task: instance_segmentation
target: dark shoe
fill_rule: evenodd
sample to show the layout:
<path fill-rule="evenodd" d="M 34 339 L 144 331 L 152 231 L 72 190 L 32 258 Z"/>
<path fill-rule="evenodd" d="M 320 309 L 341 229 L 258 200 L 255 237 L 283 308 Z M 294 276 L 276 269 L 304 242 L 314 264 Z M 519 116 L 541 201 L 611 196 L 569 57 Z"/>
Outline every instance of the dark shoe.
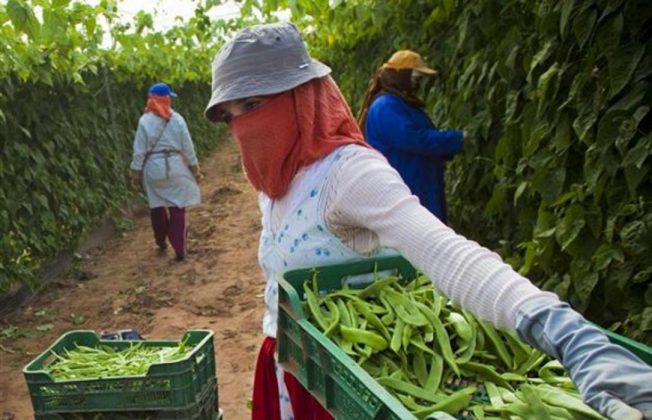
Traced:
<path fill-rule="evenodd" d="M 176 257 L 176 261 L 183 261 L 185 259 L 185 255 L 181 254 L 177 254 Z"/>
<path fill-rule="evenodd" d="M 158 248 L 157 251 L 159 255 L 161 255 L 165 254 L 167 249 L 167 245 L 165 244 L 158 244 Z"/>

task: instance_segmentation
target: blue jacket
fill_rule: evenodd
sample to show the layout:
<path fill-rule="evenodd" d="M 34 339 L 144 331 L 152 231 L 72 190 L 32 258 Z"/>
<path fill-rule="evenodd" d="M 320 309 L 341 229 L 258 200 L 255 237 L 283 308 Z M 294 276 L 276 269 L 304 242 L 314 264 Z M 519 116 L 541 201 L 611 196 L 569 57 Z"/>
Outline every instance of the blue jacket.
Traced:
<path fill-rule="evenodd" d="M 391 94 L 383 94 L 374 100 L 369 108 L 364 129 L 367 142 L 381 152 L 398 172 L 413 194 L 418 197 L 422 205 L 446 224 L 446 213 L 444 175 L 444 162 L 462 150 L 463 131 L 454 130 L 437 130 L 428 117 L 422 110 L 411 105 L 397 95 Z"/>

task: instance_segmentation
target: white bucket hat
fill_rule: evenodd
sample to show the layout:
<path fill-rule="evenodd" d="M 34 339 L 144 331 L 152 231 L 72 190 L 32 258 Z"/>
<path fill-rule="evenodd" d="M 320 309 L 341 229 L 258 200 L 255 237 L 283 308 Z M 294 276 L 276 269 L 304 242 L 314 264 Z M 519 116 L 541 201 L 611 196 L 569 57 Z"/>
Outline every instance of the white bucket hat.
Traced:
<path fill-rule="evenodd" d="M 222 120 L 218 113 L 211 112 L 212 108 L 227 101 L 256 96 L 270 95 L 286 91 L 316 78 L 324 77 L 332 71 L 329 67 L 309 56 L 300 34 L 296 27 L 290 23 L 276 23 L 253 26 L 239 31 L 232 40 L 226 43 L 217 54 L 212 64 L 212 95 L 205 111 L 205 116 L 216 123 Z"/>

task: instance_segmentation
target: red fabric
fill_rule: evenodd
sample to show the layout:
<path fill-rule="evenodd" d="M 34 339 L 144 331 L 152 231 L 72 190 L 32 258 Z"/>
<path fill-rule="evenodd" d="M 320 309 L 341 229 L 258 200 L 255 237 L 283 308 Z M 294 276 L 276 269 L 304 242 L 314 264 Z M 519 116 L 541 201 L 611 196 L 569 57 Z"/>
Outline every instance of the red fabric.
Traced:
<path fill-rule="evenodd" d="M 280 420 L 280 416 L 279 395 L 275 369 L 274 353 L 275 349 L 275 339 L 266 336 L 261 347 L 256 364 L 252 402 L 252 420 Z"/>
<path fill-rule="evenodd" d="M 232 118 L 229 124 L 232 132 L 240 146 L 246 175 L 255 188 L 274 199 L 282 197 L 287 191 L 292 180 L 299 169 L 316 161 L 343 145 L 353 143 L 365 145 L 363 136 L 348 106 L 339 89 L 330 76 L 312 80 L 293 89 L 275 96 L 260 107 Z"/>
<path fill-rule="evenodd" d="M 144 111 L 147 112 L 151 112 L 167 120 L 171 118 L 172 114 L 171 103 L 171 97 L 168 95 L 164 96 L 150 95 L 148 97 L 147 104 Z"/>
<path fill-rule="evenodd" d="M 276 339 L 266 337 L 261 347 L 257 361 L 255 374 L 252 407 L 252 420 L 280 420 L 280 411 L 278 385 L 276 374 L 276 367 L 274 358 Z M 284 378 L 293 409 L 294 420 L 332 420 L 333 418 L 307 390 L 290 374 L 286 372 Z"/>
<path fill-rule="evenodd" d="M 316 398 L 315 398 L 301 385 L 299 381 L 290 374 L 286 372 L 284 375 L 285 384 L 289 394 L 295 420 L 330 420 L 334 419 L 327 410 L 323 408 Z"/>

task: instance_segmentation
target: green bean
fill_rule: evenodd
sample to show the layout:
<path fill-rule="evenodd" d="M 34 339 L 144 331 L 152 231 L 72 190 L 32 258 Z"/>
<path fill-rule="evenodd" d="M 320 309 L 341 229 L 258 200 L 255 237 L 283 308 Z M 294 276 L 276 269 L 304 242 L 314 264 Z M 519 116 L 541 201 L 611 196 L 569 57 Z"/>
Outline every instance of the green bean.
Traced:
<path fill-rule="evenodd" d="M 326 298 L 325 303 L 328 308 L 331 319 L 329 327 L 325 330 L 324 334 L 327 338 L 333 333 L 340 324 L 340 314 L 337 306 L 330 298 Z"/>
<path fill-rule="evenodd" d="M 529 407 L 532 414 L 531 418 L 535 420 L 551 420 L 550 414 L 543 402 L 539 397 L 532 387 L 525 385 L 520 388 L 520 390 L 524 400 Z"/>
<path fill-rule="evenodd" d="M 442 411 L 450 414 L 454 414 L 462 410 L 468 406 L 474 394 L 478 388 L 471 386 L 458 391 L 457 391 L 443 399 L 434 405 L 426 409 L 420 410 L 414 412 L 415 416 L 421 418 L 437 411 Z"/>
<path fill-rule="evenodd" d="M 511 368 L 517 369 L 524 364 L 529 360 L 531 354 L 534 350 L 530 347 L 526 345 L 516 337 L 514 333 L 507 331 L 501 331 L 500 333 L 504 337 L 508 347 L 514 355 L 513 365 Z"/>
<path fill-rule="evenodd" d="M 471 326 L 464 317 L 464 316 L 456 312 L 451 312 L 448 317 L 448 320 L 452 325 L 456 333 L 463 341 L 467 342 L 471 340 L 473 334 L 472 331 Z"/>
<path fill-rule="evenodd" d="M 573 387 L 572 381 L 567 377 L 560 376 L 554 373 L 555 370 L 559 370 L 563 372 L 563 367 L 560 362 L 556 360 L 552 360 L 545 364 L 539 371 L 539 375 L 541 379 L 550 384 Z"/>
<path fill-rule="evenodd" d="M 406 324 L 419 327 L 426 325 L 428 321 L 421 312 L 414 307 L 415 302 L 403 295 L 390 288 L 386 288 L 382 292 L 390 305 L 395 311 L 397 316 L 403 320 Z"/>
<path fill-rule="evenodd" d="M 433 326 L 435 331 L 435 335 L 445 361 L 458 376 L 460 372 L 450 345 L 449 336 L 440 320 L 424 305 L 415 301 L 415 305 Z"/>
<path fill-rule="evenodd" d="M 445 397 L 438 393 L 431 393 L 426 391 L 421 388 L 404 381 L 388 377 L 377 378 L 377 382 L 382 385 L 402 393 L 413 396 L 425 401 L 436 403 L 444 400 Z"/>
<path fill-rule="evenodd" d="M 469 362 L 459 365 L 462 369 L 477 373 L 482 377 L 486 379 L 511 390 L 513 390 L 512 386 L 505 380 L 499 375 L 493 367 L 473 362 Z"/>
<path fill-rule="evenodd" d="M 403 329 L 402 338 L 402 345 L 403 349 L 407 352 L 410 345 L 412 334 L 413 329 L 411 325 L 410 324 L 406 324 Z"/>
<path fill-rule="evenodd" d="M 358 343 L 365 344 L 375 350 L 383 350 L 388 347 L 388 342 L 381 336 L 372 332 L 366 331 L 362 329 L 358 329 L 346 327 L 347 326 L 340 325 L 340 332 L 343 338 L 354 343 Z"/>
<path fill-rule="evenodd" d="M 337 307 L 340 315 L 340 319 L 342 324 L 348 327 L 353 327 L 353 325 L 349 311 L 346 305 L 342 299 L 337 299 L 336 302 Z"/>
<path fill-rule="evenodd" d="M 579 396 L 573 396 L 563 390 L 547 385 L 541 385 L 536 387 L 536 391 L 543 401 L 547 402 L 552 405 L 564 408 L 570 411 L 582 414 L 591 418 L 602 419 L 602 417 L 587 405 L 583 403 Z"/>
<path fill-rule="evenodd" d="M 496 408 L 500 408 L 504 406 L 504 403 L 497 387 L 494 383 L 489 381 L 484 382 L 486 392 L 490 400 L 492 406 Z"/>
<path fill-rule="evenodd" d="M 358 296 L 359 298 L 364 299 L 373 296 L 377 296 L 380 292 L 382 290 L 386 287 L 399 281 L 399 278 L 395 277 L 389 277 L 385 278 L 376 280 L 368 286 L 361 291 Z"/>
<path fill-rule="evenodd" d="M 412 361 L 413 363 L 413 370 L 420 385 L 425 388 L 428 378 L 428 374 L 427 370 L 426 361 L 423 351 L 416 351 L 413 355 Z"/>
<path fill-rule="evenodd" d="M 433 354 L 429 374 L 426 383 L 424 387 L 427 391 L 434 393 L 440 387 L 443 370 L 443 358 L 437 354 Z"/>
<path fill-rule="evenodd" d="M 492 326 L 488 324 L 483 322 L 478 323 L 485 334 L 496 350 L 497 354 L 502 360 L 507 368 L 510 369 L 513 367 L 512 363 L 512 359 L 507 350 L 503 342 L 498 333 Z"/>
<path fill-rule="evenodd" d="M 354 301 L 353 304 L 354 308 L 358 310 L 364 317 L 368 321 L 370 325 L 374 326 L 382 335 L 387 341 L 391 340 L 391 336 L 385 325 L 382 322 L 369 308 L 364 302 L 360 302 Z"/>
<path fill-rule="evenodd" d="M 402 342 L 401 343 L 403 332 L 404 326 L 404 322 L 399 318 L 396 323 L 395 329 L 394 329 L 390 344 L 390 348 L 396 353 L 398 353 L 400 349 Z"/>
<path fill-rule="evenodd" d="M 307 303 L 313 317 L 322 331 L 328 330 L 328 324 L 321 311 L 316 294 L 309 288 L 307 282 L 303 284 Z"/>

